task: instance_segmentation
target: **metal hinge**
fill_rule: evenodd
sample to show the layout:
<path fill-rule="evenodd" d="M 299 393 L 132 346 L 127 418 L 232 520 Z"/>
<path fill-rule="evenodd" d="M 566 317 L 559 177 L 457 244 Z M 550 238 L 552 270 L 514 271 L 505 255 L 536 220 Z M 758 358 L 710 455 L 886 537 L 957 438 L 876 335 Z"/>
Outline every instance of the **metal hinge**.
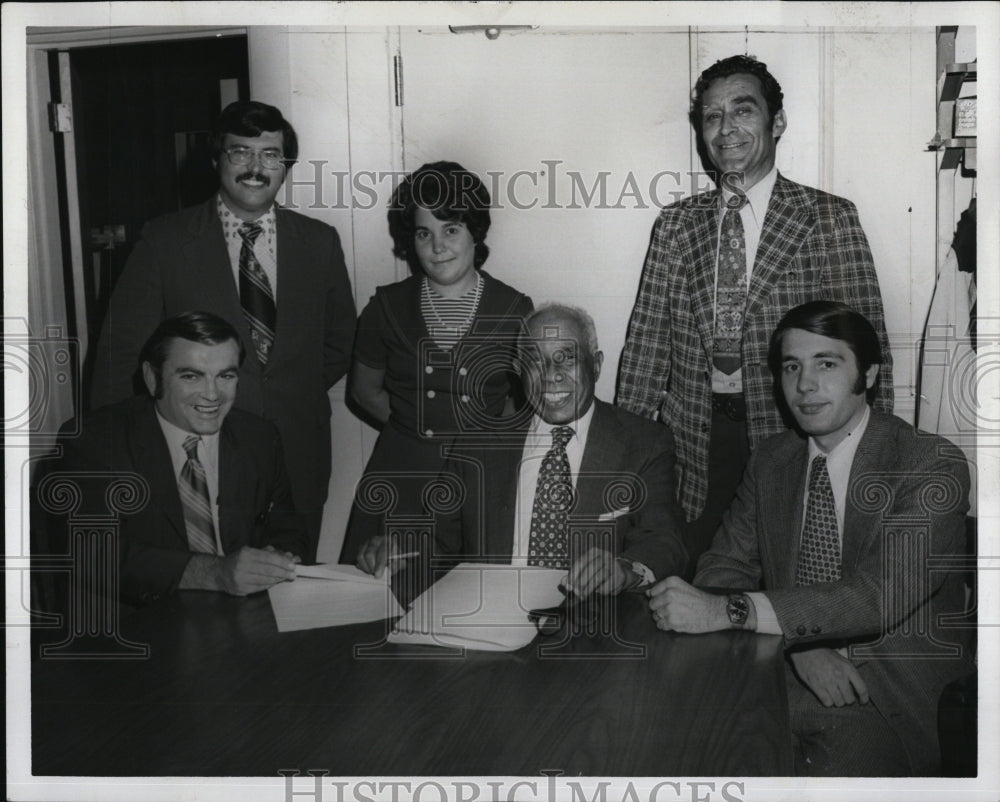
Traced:
<path fill-rule="evenodd" d="M 50 130 L 54 132 L 65 133 L 72 132 L 72 112 L 69 104 L 63 103 L 49 102 L 48 109 Z"/>

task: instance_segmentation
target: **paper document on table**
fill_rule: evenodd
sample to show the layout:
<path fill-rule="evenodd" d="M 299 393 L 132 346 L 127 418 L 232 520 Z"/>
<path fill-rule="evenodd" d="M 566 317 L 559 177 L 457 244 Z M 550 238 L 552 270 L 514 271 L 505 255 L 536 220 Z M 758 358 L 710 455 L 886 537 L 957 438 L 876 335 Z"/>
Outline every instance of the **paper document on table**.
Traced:
<path fill-rule="evenodd" d="M 268 594 L 279 632 L 362 623 L 402 616 L 405 612 L 393 595 L 385 578 L 377 582 L 333 581 L 302 576 L 291 582 L 283 582 L 269 588 Z"/>
<path fill-rule="evenodd" d="M 299 564 L 295 568 L 296 576 L 359 583 L 384 587 L 388 585 L 389 574 L 386 570 L 381 578 L 377 578 L 352 565 L 330 564 L 320 564 L 307 566 Z"/>
<path fill-rule="evenodd" d="M 556 606 L 565 598 L 558 586 L 567 574 L 565 570 L 493 564 L 462 563 L 433 585 L 412 603 L 410 611 L 396 625 L 388 639 L 392 643 L 438 645 L 490 651 L 513 651 L 530 643 L 537 633 L 536 627 L 528 618 L 529 610 Z"/>

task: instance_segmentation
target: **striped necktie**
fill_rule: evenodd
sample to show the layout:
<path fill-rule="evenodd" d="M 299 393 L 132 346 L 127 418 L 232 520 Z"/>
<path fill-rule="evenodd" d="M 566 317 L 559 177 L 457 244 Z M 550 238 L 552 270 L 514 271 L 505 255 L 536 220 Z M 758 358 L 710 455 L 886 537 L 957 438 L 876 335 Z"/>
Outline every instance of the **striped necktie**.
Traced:
<path fill-rule="evenodd" d="M 727 203 L 727 210 L 721 227 L 718 259 L 715 316 L 715 328 L 713 342 L 713 365 L 727 375 L 734 373 L 741 366 L 741 345 L 743 329 L 743 320 L 747 299 L 747 258 L 743 224 L 740 211 L 747 202 L 745 195 L 734 195 Z"/>
<path fill-rule="evenodd" d="M 532 510 L 528 549 L 528 565 L 566 569 L 569 565 L 569 530 L 568 519 L 574 496 L 571 473 L 566 447 L 575 432 L 569 426 L 558 426 L 552 429 L 552 447 L 545 455 L 540 467 Z"/>
<path fill-rule="evenodd" d="M 796 585 L 801 586 L 819 582 L 834 582 L 839 580 L 841 575 L 841 554 L 839 532 L 832 488 L 826 464 L 826 457 L 820 454 L 813 459 L 810 476 L 806 512 L 800 547 L 796 578 Z"/>
<path fill-rule="evenodd" d="M 239 257 L 239 294 L 257 357 L 261 365 L 267 364 L 274 339 L 276 320 L 276 309 L 273 291 L 269 280 L 254 252 L 254 244 L 262 231 L 261 225 L 255 222 L 243 224 L 238 231 L 243 240 Z"/>
<path fill-rule="evenodd" d="M 185 521 L 189 547 L 192 552 L 217 554 L 215 534 L 205 471 L 197 456 L 197 447 L 202 438 L 196 435 L 191 435 L 185 439 L 183 447 L 187 455 L 187 460 L 181 470 L 178 485 Z"/>

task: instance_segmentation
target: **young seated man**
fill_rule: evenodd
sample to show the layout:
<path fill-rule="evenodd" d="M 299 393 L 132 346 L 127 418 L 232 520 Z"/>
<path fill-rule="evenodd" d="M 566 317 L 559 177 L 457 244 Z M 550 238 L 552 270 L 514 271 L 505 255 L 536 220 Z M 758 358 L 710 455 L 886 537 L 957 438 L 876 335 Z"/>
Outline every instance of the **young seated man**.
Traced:
<path fill-rule="evenodd" d="M 651 611 L 660 629 L 696 633 L 735 628 L 783 636 L 787 657 L 786 676 L 797 773 L 832 776 L 929 775 L 938 771 L 937 704 L 943 686 L 971 670 L 971 655 L 962 630 L 941 630 L 941 615 L 963 610 L 964 590 L 959 573 L 934 568 L 934 559 L 963 553 L 969 489 L 969 469 L 959 450 L 940 436 L 921 434 L 902 420 L 869 408 L 881 357 L 876 331 L 863 316 L 838 302 L 814 301 L 788 311 L 770 339 L 769 364 L 797 429 L 768 438 L 753 454 L 737 494 L 708 551 L 700 558 L 693 586 L 674 576 L 659 582 L 649 591 Z M 699 587 L 748 592 L 710 593 Z"/>

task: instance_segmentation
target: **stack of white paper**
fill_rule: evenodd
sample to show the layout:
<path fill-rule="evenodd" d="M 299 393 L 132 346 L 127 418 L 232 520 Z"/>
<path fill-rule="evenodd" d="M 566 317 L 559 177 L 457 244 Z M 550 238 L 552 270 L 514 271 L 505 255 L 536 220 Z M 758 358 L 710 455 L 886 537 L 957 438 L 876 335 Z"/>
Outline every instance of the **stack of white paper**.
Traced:
<path fill-rule="evenodd" d="M 462 563 L 437 582 L 416 600 L 404 618 L 399 621 L 388 639 L 391 643 L 437 645 L 491 651 L 509 651 L 518 649 L 530 643 L 537 633 L 536 627 L 528 618 L 529 610 L 557 606 L 565 598 L 558 586 L 567 574 L 564 570 L 493 564 Z"/>
<path fill-rule="evenodd" d="M 297 578 L 291 582 L 283 582 L 271 587 L 268 593 L 279 632 L 370 622 L 400 616 L 405 613 L 392 594 L 388 581 L 388 572 L 378 580 L 353 566 L 339 565 L 296 566 Z"/>

